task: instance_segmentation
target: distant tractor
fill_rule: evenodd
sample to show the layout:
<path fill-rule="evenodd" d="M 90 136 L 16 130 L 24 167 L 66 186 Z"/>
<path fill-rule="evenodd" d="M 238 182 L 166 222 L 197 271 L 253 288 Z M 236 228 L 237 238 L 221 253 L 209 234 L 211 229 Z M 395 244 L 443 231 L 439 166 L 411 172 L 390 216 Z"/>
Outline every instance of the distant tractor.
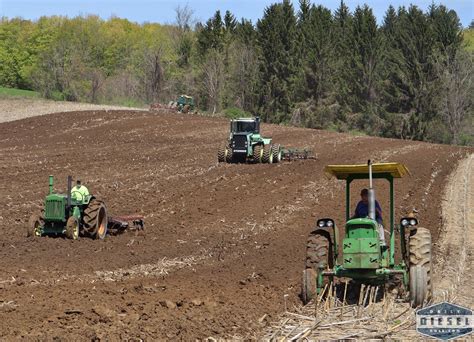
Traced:
<path fill-rule="evenodd" d="M 177 112 L 186 113 L 194 111 L 195 106 L 193 97 L 185 95 L 180 95 L 176 103 Z"/>
<path fill-rule="evenodd" d="M 97 239 L 104 239 L 107 233 L 108 221 L 108 216 L 107 209 L 104 203 L 91 195 L 84 196 L 81 192 L 75 191 L 72 187 L 72 178 L 70 175 L 67 180 L 67 194 L 62 194 L 54 193 L 53 186 L 53 176 L 49 176 L 49 193 L 45 199 L 44 209 L 41 213 L 32 215 L 29 221 L 29 225 L 27 231 L 27 236 L 64 235 L 68 238 L 74 240 L 78 239 L 80 235 L 88 236 Z"/>
<path fill-rule="evenodd" d="M 253 118 L 241 118 L 230 121 L 230 133 L 228 141 L 218 151 L 218 162 L 225 162 L 229 163 L 238 162 L 246 162 L 250 161 L 256 163 L 277 163 L 281 161 L 283 152 L 281 146 L 277 144 L 272 144 L 272 139 L 262 137 L 260 133 L 260 117 Z"/>
<path fill-rule="evenodd" d="M 399 248 L 401 255 L 400 263 L 395 264 L 395 250 L 396 238 L 394 218 L 394 179 L 403 177 L 410 173 L 404 164 L 396 163 L 384 163 L 372 164 L 369 160 L 368 164 L 356 165 L 328 165 L 325 171 L 340 180 L 346 180 L 346 219 L 342 241 L 341 255 L 339 255 L 339 233 L 334 220 L 330 218 L 319 219 L 314 230 L 309 235 L 306 247 L 306 262 L 303 274 L 302 291 L 301 295 L 304 303 L 308 302 L 317 295 L 322 293 L 325 287 L 336 278 L 342 277 L 350 279 L 357 284 L 382 285 L 397 276 L 402 279 L 398 286 L 408 290 L 410 302 L 413 307 L 421 306 L 430 299 L 433 291 L 431 280 L 431 235 L 429 229 L 418 227 L 418 220 L 413 217 L 403 217 L 397 230 L 399 234 Z M 390 190 L 390 238 L 388 247 L 380 238 L 381 228 L 376 220 L 375 195 L 372 183 L 372 178 L 379 179 L 385 179 L 389 182 Z M 369 179 L 368 200 L 368 217 L 362 218 L 351 218 L 350 195 L 350 186 L 353 180 Z"/>

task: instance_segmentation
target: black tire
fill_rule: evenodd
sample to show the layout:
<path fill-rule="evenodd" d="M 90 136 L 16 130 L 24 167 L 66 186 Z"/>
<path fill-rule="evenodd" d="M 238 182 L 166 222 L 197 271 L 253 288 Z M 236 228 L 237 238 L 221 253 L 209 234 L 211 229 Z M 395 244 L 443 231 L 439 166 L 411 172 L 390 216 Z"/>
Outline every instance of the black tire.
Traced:
<path fill-rule="evenodd" d="M 226 151 L 226 156 L 225 158 L 227 163 L 232 163 L 234 159 L 233 156 L 233 152 L 231 148 L 228 148 L 226 149 L 227 153 Z"/>
<path fill-rule="evenodd" d="M 66 227 L 66 232 L 65 234 L 68 239 L 76 240 L 79 239 L 79 222 L 77 218 L 73 216 L 72 216 L 67 220 Z"/>
<path fill-rule="evenodd" d="M 316 297 L 317 293 L 317 279 L 318 275 L 316 271 L 314 269 L 310 268 L 306 268 L 303 272 L 302 286 L 301 293 L 301 298 L 303 302 L 305 305 L 309 303 L 312 299 Z"/>
<path fill-rule="evenodd" d="M 225 162 L 226 161 L 226 157 L 227 147 L 225 146 L 221 147 L 220 147 L 218 151 L 218 162 L 221 163 Z"/>
<path fill-rule="evenodd" d="M 107 211 L 106 207 L 103 201 L 98 200 L 94 198 L 89 203 L 86 209 L 84 210 L 83 225 L 84 230 L 92 237 L 98 239 L 104 239 L 106 235 L 107 231 L 108 220 Z"/>
<path fill-rule="evenodd" d="M 412 307 L 419 307 L 431 299 L 433 291 L 431 277 L 432 271 L 431 234 L 428 229 L 419 227 L 410 232 L 409 243 L 410 293 L 410 299 Z"/>
<path fill-rule="evenodd" d="M 272 148 L 273 159 L 273 163 L 278 163 L 280 162 L 282 158 L 282 154 L 281 147 L 278 143 L 277 145 L 273 145 Z"/>
<path fill-rule="evenodd" d="M 273 162 L 272 145 L 268 145 L 270 144 L 264 146 L 263 151 L 262 162 L 272 164 Z"/>
<path fill-rule="evenodd" d="M 44 216 L 43 212 L 39 212 L 41 213 L 36 213 L 30 216 L 27 229 L 27 237 L 37 237 L 39 236 L 38 231 L 39 228 L 44 226 L 45 222 L 44 221 Z"/>
<path fill-rule="evenodd" d="M 258 145 L 254 147 L 253 152 L 253 162 L 256 163 L 261 163 L 262 161 L 262 146 L 260 145 Z"/>
<path fill-rule="evenodd" d="M 316 280 L 318 276 L 320 267 L 325 268 L 333 268 L 333 244 L 329 232 L 320 230 L 318 230 L 311 233 L 308 238 L 306 248 L 306 254 L 305 269 L 303 273 L 303 277 L 301 297 L 305 305 L 314 298 L 317 292 L 316 285 Z M 328 284 L 329 282 L 327 277 L 324 277 L 324 284 Z"/>

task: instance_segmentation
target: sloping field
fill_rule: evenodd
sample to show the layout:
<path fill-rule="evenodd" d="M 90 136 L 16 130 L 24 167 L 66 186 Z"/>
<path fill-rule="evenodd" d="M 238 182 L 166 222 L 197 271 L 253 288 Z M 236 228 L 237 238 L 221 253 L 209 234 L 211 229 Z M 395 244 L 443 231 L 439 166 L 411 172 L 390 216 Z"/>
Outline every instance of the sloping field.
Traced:
<path fill-rule="evenodd" d="M 446 233 L 441 214 L 446 183 L 452 171 L 473 149 L 405 141 L 346 135 L 322 131 L 263 125 L 263 132 L 287 147 L 311 147 L 317 154 L 317 159 L 273 165 L 217 165 L 216 148 L 227 136 L 228 120 L 184 115 L 162 115 L 129 111 L 89 111 L 70 114 L 53 114 L 0 124 L 0 339 L 27 338 L 76 340 L 105 339 L 189 339 L 210 337 L 259 337 L 266 323 L 277 318 L 284 309 L 284 295 L 288 295 L 287 307 L 300 306 L 298 297 L 306 237 L 317 217 L 330 216 L 342 222 L 344 209 L 343 183 L 327 178 L 321 170 L 328 163 L 364 163 L 370 158 L 376 161 L 397 161 L 407 163 L 413 176 L 398 182 L 395 193 L 397 217 L 417 208 L 421 224 L 432 231 L 435 242 Z M 100 241 L 83 238 L 76 242 L 59 238 L 26 239 L 24 234 L 30 213 L 39 208 L 47 189 L 48 174 L 56 176 L 56 188 L 65 190 L 67 174 L 80 177 L 93 193 L 105 200 L 111 214 L 141 214 L 145 216 L 146 230 L 137 234 L 130 232 Z M 388 212 L 387 185 L 376 183 L 382 208 Z M 355 206 L 358 190 L 356 185 L 353 196 Z"/>

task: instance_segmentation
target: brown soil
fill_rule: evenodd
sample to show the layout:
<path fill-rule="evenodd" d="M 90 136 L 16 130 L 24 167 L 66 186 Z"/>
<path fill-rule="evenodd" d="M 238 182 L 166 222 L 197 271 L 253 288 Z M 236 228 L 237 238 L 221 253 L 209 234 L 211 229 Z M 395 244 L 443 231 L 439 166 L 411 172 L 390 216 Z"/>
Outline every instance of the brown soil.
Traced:
<path fill-rule="evenodd" d="M 0 338 L 87 340 L 98 338 L 107 340 L 128 339 L 184 339 L 214 337 L 254 337 L 262 327 L 258 319 L 267 313 L 269 321 L 284 309 L 284 295 L 288 294 L 288 305 L 299 304 L 300 277 L 304 259 L 306 237 L 318 216 L 333 217 L 340 223 L 344 214 L 343 183 L 326 178 L 322 168 L 329 163 L 361 163 L 370 158 L 376 161 L 397 161 L 407 163 L 413 176 L 396 183 L 396 218 L 416 207 L 422 225 L 431 229 L 435 242 L 442 225 L 441 201 L 446 180 L 453 169 L 472 149 L 407 141 L 352 136 L 323 131 L 263 125 L 263 132 L 286 147 L 311 147 L 317 154 L 317 159 L 270 165 L 217 164 L 217 149 L 227 136 L 228 120 L 184 115 L 169 115 L 127 111 L 108 112 L 90 111 L 71 114 L 56 114 L 0 124 Z M 146 230 L 137 234 L 130 232 L 100 241 L 85 238 L 75 241 L 58 238 L 26 238 L 26 227 L 30 214 L 39 209 L 47 189 L 48 174 L 56 176 L 56 188 L 65 190 L 67 174 L 81 178 L 91 191 L 107 203 L 109 213 L 145 215 Z M 383 208 L 388 212 L 387 185 L 377 182 L 379 199 Z M 367 184 L 361 183 L 354 186 L 353 199 L 355 205 L 359 188 Z"/>

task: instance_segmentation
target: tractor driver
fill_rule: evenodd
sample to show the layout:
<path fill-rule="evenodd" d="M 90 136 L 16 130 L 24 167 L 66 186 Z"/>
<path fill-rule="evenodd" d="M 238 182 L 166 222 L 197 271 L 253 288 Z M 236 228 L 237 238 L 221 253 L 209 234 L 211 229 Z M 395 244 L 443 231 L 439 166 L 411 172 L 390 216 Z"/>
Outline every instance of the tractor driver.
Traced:
<path fill-rule="evenodd" d="M 76 183 L 76 184 L 71 190 L 71 197 L 78 201 L 84 201 L 89 195 L 89 193 L 88 188 L 81 184 L 81 180 L 77 180 Z"/>
<path fill-rule="evenodd" d="M 369 208 L 368 189 L 365 188 L 361 190 L 360 196 L 361 194 L 361 199 L 357 205 L 355 211 L 353 218 L 365 218 L 369 216 Z M 382 210 L 377 200 L 375 200 L 375 206 L 376 220 L 378 224 L 379 231 L 379 235 L 382 246 L 385 246 L 385 242 L 384 231 L 383 225 Z"/>

